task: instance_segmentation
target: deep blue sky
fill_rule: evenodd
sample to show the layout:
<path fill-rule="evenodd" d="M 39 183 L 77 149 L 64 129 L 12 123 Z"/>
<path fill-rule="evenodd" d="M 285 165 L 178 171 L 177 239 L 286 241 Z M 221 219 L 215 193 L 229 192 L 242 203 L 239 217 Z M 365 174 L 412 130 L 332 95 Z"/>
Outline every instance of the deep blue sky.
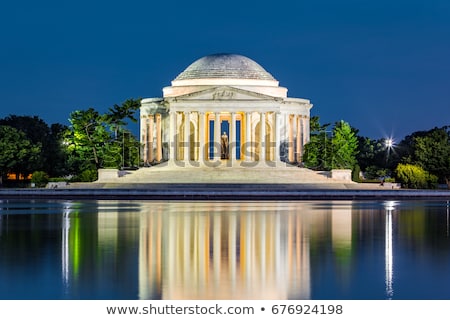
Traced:
<path fill-rule="evenodd" d="M 450 0 L 362 0 L 194 1 L 154 1 L 144 0 L 110 1 L 80 0 L 76 1 L 18 0 L 0 4 L 0 118 L 10 114 L 39 116 L 49 124 L 57 122 L 67 124 L 70 111 L 93 107 L 103 112 L 110 106 L 130 98 L 161 97 L 163 88 L 191 63 L 202 56 L 214 53 L 235 53 L 245 55 L 259 63 L 287 88 L 289 96 L 310 99 L 313 104 L 312 114 L 320 117 L 322 123 L 345 120 L 360 130 L 360 134 L 374 138 L 392 135 L 399 140 L 412 132 L 450 124 Z"/>

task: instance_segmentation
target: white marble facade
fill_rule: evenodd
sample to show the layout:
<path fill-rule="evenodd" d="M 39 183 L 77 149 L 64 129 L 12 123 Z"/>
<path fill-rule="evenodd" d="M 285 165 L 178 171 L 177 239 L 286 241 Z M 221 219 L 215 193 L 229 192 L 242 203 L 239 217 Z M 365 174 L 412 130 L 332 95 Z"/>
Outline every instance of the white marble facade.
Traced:
<path fill-rule="evenodd" d="M 141 139 L 142 149 L 141 153 L 144 164 L 153 164 L 167 161 L 171 164 L 188 165 L 207 165 L 213 163 L 222 163 L 225 159 L 235 164 L 281 162 L 300 163 L 304 146 L 309 140 L 310 131 L 309 126 L 311 104 L 309 100 L 305 99 L 287 97 L 287 89 L 279 86 L 275 78 L 254 61 L 244 56 L 233 54 L 215 54 L 201 58 L 190 65 L 172 81 L 171 86 L 163 89 L 163 97 L 143 99 L 141 103 L 140 115 L 141 119 Z"/>

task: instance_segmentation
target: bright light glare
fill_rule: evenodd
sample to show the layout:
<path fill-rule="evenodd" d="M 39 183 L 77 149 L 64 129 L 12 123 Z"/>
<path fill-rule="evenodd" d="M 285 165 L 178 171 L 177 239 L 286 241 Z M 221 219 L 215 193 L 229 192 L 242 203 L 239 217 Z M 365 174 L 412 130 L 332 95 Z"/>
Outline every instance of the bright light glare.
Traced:
<path fill-rule="evenodd" d="M 382 204 L 384 205 L 384 209 L 390 211 L 394 210 L 396 208 L 397 204 L 397 202 L 395 201 L 386 201 Z"/>
<path fill-rule="evenodd" d="M 387 148 L 392 148 L 394 144 L 394 140 L 392 138 L 388 138 L 385 140 L 385 144 Z"/>

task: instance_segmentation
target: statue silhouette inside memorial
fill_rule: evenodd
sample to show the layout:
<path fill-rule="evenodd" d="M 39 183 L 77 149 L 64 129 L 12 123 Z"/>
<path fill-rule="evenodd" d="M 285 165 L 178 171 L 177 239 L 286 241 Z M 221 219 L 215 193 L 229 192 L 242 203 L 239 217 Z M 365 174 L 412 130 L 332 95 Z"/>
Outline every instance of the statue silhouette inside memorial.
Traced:
<path fill-rule="evenodd" d="M 221 137 L 221 159 L 229 159 L 229 144 L 228 137 L 226 133 L 227 132 L 223 132 L 223 134 Z"/>

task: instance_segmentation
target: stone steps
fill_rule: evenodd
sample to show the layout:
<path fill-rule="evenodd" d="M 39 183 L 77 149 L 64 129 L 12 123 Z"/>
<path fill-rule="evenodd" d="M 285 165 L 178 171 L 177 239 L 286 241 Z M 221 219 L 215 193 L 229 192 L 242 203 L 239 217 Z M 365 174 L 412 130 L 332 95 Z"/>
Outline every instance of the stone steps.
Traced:
<path fill-rule="evenodd" d="M 225 167 L 211 168 L 207 167 L 195 168 L 170 167 L 166 165 L 144 168 L 134 171 L 122 171 L 119 177 L 112 177 L 101 179 L 96 182 L 103 183 L 246 183 L 279 184 L 332 183 L 343 183 L 343 180 L 334 180 L 327 177 L 322 173 L 303 168 L 294 167 L 274 168 L 261 167 L 245 168 L 234 168 Z M 348 184 L 353 182 L 344 182 Z"/>

